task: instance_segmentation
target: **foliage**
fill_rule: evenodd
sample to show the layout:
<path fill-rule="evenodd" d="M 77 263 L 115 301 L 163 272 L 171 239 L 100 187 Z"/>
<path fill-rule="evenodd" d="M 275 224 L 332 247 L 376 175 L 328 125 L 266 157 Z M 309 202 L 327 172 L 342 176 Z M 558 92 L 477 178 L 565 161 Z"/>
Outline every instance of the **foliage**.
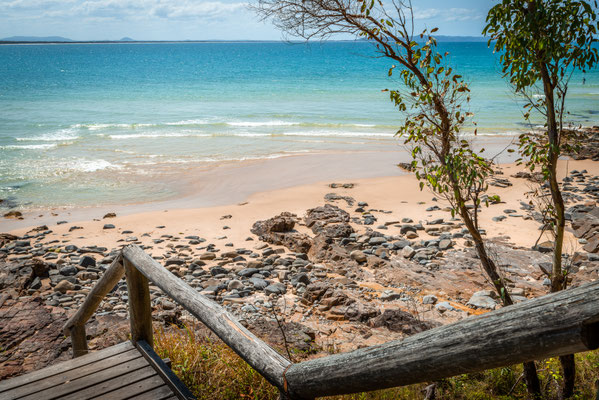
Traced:
<path fill-rule="evenodd" d="M 172 327 L 158 331 L 155 338 L 155 350 L 162 358 L 171 358 L 173 370 L 199 399 L 276 399 L 279 392 L 224 344 L 195 332 L 192 327 L 187 326 L 183 328 Z M 524 399 L 529 398 L 521 376 L 523 368 L 519 365 L 494 369 L 477 373 L 461 375 L 440 381 L 437 385 L 437 398 L 449 400 L 499 399 Z M 577 374 L 577 392 L 575 398 L 584 399 L 594 398 L 595 392 L 594 385 L 599 376 L 599 351 L 576 354 Z M 360 400 L 423 399 L 423 390 L 428 384 L 424 383 L 409 386 L 351 395 L 335 396 L 326 398 L 332 400 Z M 546 399 L 559 399 L 558 389 L 561 378 L 557 357 L 543 361 L 539 373 L 542 385 L 547 388 Z"/>
<path fill-rule="evenodd" d="M 456 74 L 446 61 L 447 53 L 443 55 L 437 51 L 437 41 L 425 31 L 419 37 L 428 39 L 423 45 L 413 40 L 409 42 L 411 50 L 411 57 L 420 74 L 411 69 L 404 68 L 399 73 L 404 89 L 390 90 L 390 97 L 399 110 L 406 112 L 405 122 L 396 134 L 405 139 L 405 144 L 412 145 L 413 165 L 422 190 L 425 184 L 435 192 L 445 197 L 452 206 L 452 216 L 459 209 L 463 202 L 472 202 L 475 222 L 477 209 L 480 204 L 480 194 L 487 190 L 486 178 L 492 173 L 489 162 L 474 151 L 468 141 L 460 138 L 460 131 L 472 114 L 462 108 L 470 101 L 468 86 L 460 75 Z M 389 75 L 394 73 L 391 67 Z"/>
<path fill-rule="evenodd" d="M 566 113 L 565 104 L 569 80 L 573 71 L 577 69 L 584 71 L 593 68 L 599 61 L 598 47 L 593 46 L 599 27 L 596 14 L 597 2 L 593 2 L 595 9 L 587 1 L 577 0 L 504 0 L 489 11 L 483 34 L 490 36 L 489 45 L 494 41 L 494 50 L 501 52 L 500 60 L 504 76 L 508 78 L 515 91 L 526 99 L 524 118 L 530 120 L 532 109 L 536 111 L 546 118 L 546 126 L 550 124 L 552 117 L 557 124 L 556 141 L 546 140 L 541 136 L 521 135 L 519 145 L 523 161 L 533 171 L 539 167 L 547 180 L 549 176 L 550 153 L 558 154 L 562 151 L 570 152 L 574 150 L 570 144 L 562 143 L 563 119 Z"/>
<path fill-rule="evenodd" d="M 163 358 L 170 358 L 173 370 L 187 387 L 195 394 L 198 399 L 216 399 L 220 400 L 253 399 L 278 399 L 278 390 L 272 386 L 258 373 L 240 358 L 222 342 L 197 333 L 191 326 L 184 326 L 183 328 L 173 327 L 167 330 L 162 329 L 157 332 L 154 339 L 155 351 Z"/>

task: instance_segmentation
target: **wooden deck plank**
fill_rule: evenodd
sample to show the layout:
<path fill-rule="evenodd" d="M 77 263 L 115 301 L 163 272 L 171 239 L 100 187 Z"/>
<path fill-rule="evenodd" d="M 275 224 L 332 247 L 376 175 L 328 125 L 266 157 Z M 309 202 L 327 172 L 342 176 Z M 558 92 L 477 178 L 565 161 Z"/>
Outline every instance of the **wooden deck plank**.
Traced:
<path fill-rule="evenodd" d="M 83 366 L 79 368 L 69 370 L 65 372 L 32 382 L 5 392 L 8 397 L 17 398 L 23 397 L 33 393 L 38 393 L 53 387 L 61 385 L 74 380 L 85 379 L 87 376 L 135 359 L 142 356 L 138 350 L 134 348 L 123 353 L 112 356 Z"/>
<path fill-rule="evenodd" d="M 135 348 L 131 342 L 127 341 L 96 352 L 90 353 L 84 356 L 71 360 L 66 361 L 23 375 L 5 380 L 0 382 L 0 395 L 6 391 L 26 384 L 71 370 L 124 352 Z"/>
<path fill-rule="evenodd" d="M 153 389 L 157 388 L 164 387 L 165 383 L 159 375 L 155 374 L 151 376 L 139 381 L 121 387 L 115 390 L 93 398 L 95 400 L 125 400 L 137 395 L 143 394 Z M 144 399 L 154 400 L 156 398 L 145 396 Z M 171 395 L 173 394 L 171 389 Z"/>
<path fill-rule="evenodd" d="M 165 384 L 165 385 L 159 387 L 144 393 L 139 394 L 129 398 L 126 400 L 143 400 L 147 399 L 160 400 L 170 398 L 174 395 L 172 390 L 169 386 Z"/>
<path fill-rule="evenodd" d="M 20 400 L 36 400 L 40 399 L 49 400 L 60 397 L 64 397 L 72 393 L 78 392 L 92 386 L 99 386 L 103 383 L 112 379 L 115 377 L 119 378 L 123 375 L 139 370 L 146 367 L 151 369 L 146 360 L 142 357 L 115 366 L 85 377 L 67 382 L 61 385 L 50 388 L 41 392 L 36 393 L 20 398 Z"/>
<path fill-rule="evenodd" d="M 115 376 L 108 380 L 73 393 L 67 396 L 60 397 L 60 400 L 102 399 L 106 400 L 123 399 L 140 393 L 140 391 L 133 393 L 126 388 L 133 386 L 146 379 L 153 378 L 153 386 L 151 388 L 165 384 L 156 373 L 149 365 L 143 368 L 120 376 Z M 127 392 L 124 395 L 123 391 Z"/>

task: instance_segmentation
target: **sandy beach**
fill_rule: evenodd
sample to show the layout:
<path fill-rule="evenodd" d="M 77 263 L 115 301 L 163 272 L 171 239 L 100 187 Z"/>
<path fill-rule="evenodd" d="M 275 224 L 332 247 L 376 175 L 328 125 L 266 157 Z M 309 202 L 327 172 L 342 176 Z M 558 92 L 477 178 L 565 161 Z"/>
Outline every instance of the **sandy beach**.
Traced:
<path fill-rule="evenodd" d="M 21 235 L 40 225 L 47 225 L 53 232 L 49 237 L 69 241 L 77 245 L 100 244 L 109 248 L 117 246 L 127 236 L 137 236 L 142 243 L 149 244 L 155 235 L 198 235 L 224 242 L 240 243 L 245 240 L 253 223 L 286 211 L 302 216 L 307 209 L 324 204 L 324 196 L 329 192 L 367 202 L 371 208 L 388 210 L 392 213 L 382 215 L 379 222 L 383 224 L 406 217 L 419 221 L 434 218 L 449 218 L 448 205 L 426 188 L 421 191 L 414 175 L 397 167 L 397 163 L 410 161 L 407 151 L 400 151 L 323 154 L 316 154 L 224 165 L 198 175 L 188 196 L 163 202 L 126 205 L 27 211 L 22 220 L 4 218 L 0 223 L 0 231 Z M 538 239 L 538 222 L 521 218 L 510 218 L 499 223 L 491 220 L 507 209 L 520 209 L 522 202 L 527 203 L 532 199 L 525 195 L 537 186 L 528 180 L 511 177 L 525 168 L 512 163 L 497 164 L 499 173 L 496 177 L 509 180 L 512 185 L 506 188 L 490 186 L 488 195 L 500 195 L 502 203 L 483 208 L 481 215 L 481 226 L 486 229 L 489 237 L 506 237 L 512 243 L 527 247 L 532 246 Z M 562 178 L 573 170 L 586 170 L 592 175 L 599 175 L 599 163 L 591 161 L 561 160 L 559 170 Z M 489 152 L 499 150 L 511 143 L 512 138 L 483 138 L 478 145 L 490 147 Z M 353 188 L 329 187 L 332 183 L 352 183 Z M 498 161 L 510 161 L 514 158 L 504 152 Z M 575 249 L 576 242 L 570 234 L 567 243 Z M 107 213 L 116 213 L 116 218 L 102 219 Z M 425 209 L 438 204 L 441 210 L 429 211 Z M 114 224 L 115 229 L 102 229 L 106 223 Z M 68 232 L 74 226 L 83 228 Z M 225 215 L 231 215 L 230 219 L 222 220 Z M 188 175 L 180 178 L 191 180 Z M 347 211 L 354 211 L 346 205 Z M 134 234 L 123 233 L 131 230 Z"/>

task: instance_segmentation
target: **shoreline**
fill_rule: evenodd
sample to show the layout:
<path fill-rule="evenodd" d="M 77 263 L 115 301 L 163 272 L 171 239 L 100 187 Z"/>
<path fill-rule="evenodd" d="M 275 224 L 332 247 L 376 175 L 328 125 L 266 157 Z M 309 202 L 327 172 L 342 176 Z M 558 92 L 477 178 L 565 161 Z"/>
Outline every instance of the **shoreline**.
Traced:
<path fill-rule="evenodd" d="M 109 248 L 119 247 L 132 237 L 146 245 L 152 245 L 152 239 L 162 235 L 199 235 L 223 244 L 227 242 L 237 245 L 246 241 L 254 222 L 267 219 L 284 212 L 290 212 L 302 217 L 307 209 L 328 203 L 342 205 L 343 201 L 327 202 L 324 197 L 330 193 L 353 198 L 356 202 L 366 201 L 372 209 L 389 210 L 388 214 L 379 217 L 379 224 L 386 224 L 408 217 L 416 221 L 425 221 L 434 218 L 450 218 L 445 201 L 438 199 L 428 189 L 420 191 L 416 177 L 395 167 L 396 175 L 355 179 L 331 180 L 321 180 L 315 183 L 298 184 L 255 192 L 238 201 L 217 205 L 192 207 L 196 198 L 181 199 L 177 207 L 159 207 L 155 204 L 148 204 L 133 208 L 126 206 L 101 209 L 77 210 L 50 217 L 54 220 L 68 220 L 60 224 L 46 224 L 52 232 L 46 237 L 80 246 L 100 244 Z M 526 194 L 534 185 L 527 180 L 511 177 L 523 169 L 513 164 L 502 164 L 497 167 L 503 172 L 496 178 L 509 180 L 513 185 L 506 188 L 489 186 L 488 195 L 500 195 L 502 203 L 483 208 L 480 217 L 481 227 L 486 230 L 488 238 L 497 238 L 528 249 L 536 243 L 539 233 L 539 223 L 520 214 L 506 215 L 508 209 L 519 210 L 528 200 Z M 599 162 L 564 160 L 559 165 L 560 175 L 564 176 L 573 169 L 587 169 L 591 175 L 599 175 Z M 43 223 L 41 219 L 27 219 L 20 221 L 21 225 L 5 232 L 21 236 Z M 567 232 L 565 242 L 575 251 L 581 246 L 571 232 Z M 330 183 L 353 184 L 351 188 L 331 188 Z M 108 212 L 117 213 L 115 218 L 102 218 Z M 114 228 L 104 230 L 104 224 L 112 224 Z M 505 220 L 499 221 L 493 220 L 499 216 L 506 216 Z M 549 239 L 545 234 L 541 241 Z M 234 174 L 235 168 L 228 173 Z"/>
<path fill-rule="evenodd" d="M 336 181 L 346 181 L 398 176 L 409 174 L 396 164 L 412 161 L 409 152 L 401 145 L 397 145 L 389 150 L 337 151 L 298 154 L 285 157 L 224 163 L 216 166 L 198 168 L 177 177 L 175 185 L 179 188 L 185 188 L 182 194 L 169 196 L 169 199 L 128 204 L 106 204 L 94 206 L 63 206 L 20 210 L 23 214 L 24 220 L 1 218 L 0 223 L 0 232 L 10 232 L 45 224 L 54 226 L 57 222 L 66 220 L 70 223 L 85 221 L 100 218 L 107 213 L 113 212 L 120 216 L 167 210 L 201 208 L 232 205 L 245 201 L 254 194 L 306 185 L 322 185 Z M 515 136 L 480 136 L 474 144 L 477 148 L 486 147 L 486 154 L 499 154 L 497 162 L 501 164 L 513 162 L 516 157 L 504 151 Z"/>

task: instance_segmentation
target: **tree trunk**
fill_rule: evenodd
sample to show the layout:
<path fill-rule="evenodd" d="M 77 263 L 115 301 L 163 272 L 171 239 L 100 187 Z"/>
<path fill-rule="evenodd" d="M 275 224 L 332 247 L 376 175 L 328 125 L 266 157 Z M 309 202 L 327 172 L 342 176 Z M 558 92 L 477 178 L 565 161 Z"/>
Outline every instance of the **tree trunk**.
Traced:
<path fill-rule="evenodd" d="M 553 253 L 553 261 L 551 279 L 551 292 L 557 292 L 565 289 L 565 279 L 562 269 L 562 259 L 563 243 L 565 227 L 565 207 L 557 177 L 557 165 L 560 153 L 560 137 L 561 133 L 558 128 L 554 99 L 554 91 L 552 83 L 545 64 L 541 64 L 541 72 L 545 97 L 545 103 L 547 111 L 547 131 L 549 142 L 549 158 L 547 167 L 548 171 L 551 196 L 554 209 L 555 225 L 555 237 Z M 576 368 L 573 354 L 559 357 L 564 375 L 564 383 L 562 389 L 562 398 L 567 398 L 571 397 L 574 391 Z"/>
<path fill-rule="evenodd" d="M 462 198 L 456 198 L 459 205 L 459 212 L 475 244 L 475 248 L 484 270 L 487 275 L 492 282 L 498 294 L 501 298 L 505 307 L 513 304 L 511 297 L 500 276 L 497 267 L 492 259 L 489 257 L 481 235 L 479 231 L 475 226 Z"/>
<path fill-rule="evenodd" d="M 537 372 L 536 365 L 534 361 L 531 361 L 523 363 L 523 367 L 524 377 L 529 395 L 534 399 L 541 399 L 541 388 L 540 383 Z"/>
<path fill-rule="evenodd" d="M 562 356 L 559 357 L 563 373 L 564 380 L 564 384 L 562 390 L 562 398 L 565 399 L 570 398 L 574 394 L 575 378 L 576 373 L 575 366 L 575 359 L 573 354 Z"/>
<path fill-rule="evenodd" d="M 465 224 L 475 243 L 476 250 L 484 270 L 493 283 L 495 289 L 502 299 L 503 305 L 508 306 L 514 304 L 511 296 L 499 274 L 496 264 L 489 256 L 484 245 L 484 243 L 479 231 L 475 226 L 466 207 L 460 202 L 463 206 L 460 207 L 460 214 Z M 535 362 L 530 361 L 523 363 L 524 375 L 528 392 L 533 399 L 541 398 L 541 389 Z"/>

